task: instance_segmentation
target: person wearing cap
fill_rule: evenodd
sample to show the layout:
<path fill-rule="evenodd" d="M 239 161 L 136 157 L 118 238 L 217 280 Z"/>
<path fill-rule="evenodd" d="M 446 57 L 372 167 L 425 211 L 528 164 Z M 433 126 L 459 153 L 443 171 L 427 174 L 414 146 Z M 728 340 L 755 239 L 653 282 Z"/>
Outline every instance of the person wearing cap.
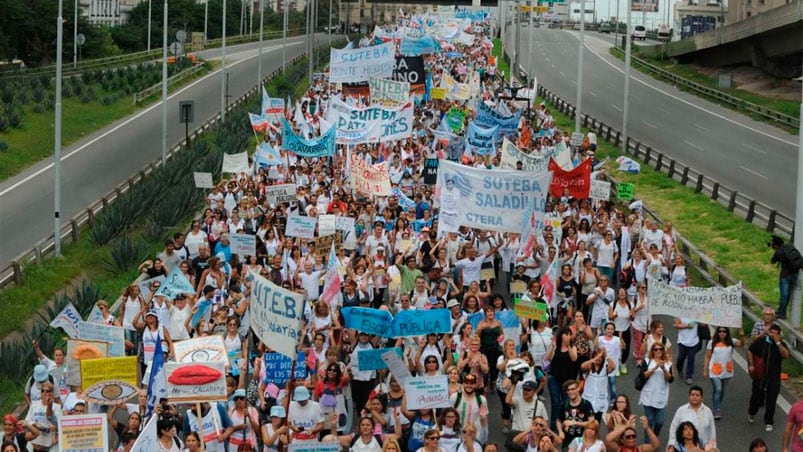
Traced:
<path fill-rule="evenodd" d="M 233 424 L 225 408 L 224 404 L 216 402 L 202 402 L 200 406 L 201 422 L 200 421 L 201 428 L 199 430 L 198 411 L 195 406 L 185 412 L 182 429 L 185 436 L 190 432 L 197 432 L 203 440 L 205 446 L 205 450 L 209 452 L 226 452 L 225 444 L 233 432 Z"/>
<path fill-rule="evenodd" d="M 25 403 L 29 406 L 34 402 L 41 400 L 41 387 L 46 383 L 54 384 L 55 382 L 54 378 L 48 373 L 46 366 L 42 364 L 38 364 L 34 368 L 32 377 L 29 378 L 26 384 L 24 396 Z"/>
<path fill-rule="evenodd" d="M 465 427 L 470 425 L 475 428 L 477 435 L 477 439 L 480 443 L 484 443 L 488 436 L 488 403 L 486 397 L 477 391 L 478 379 L 474 374 L 469 373 L 463 377 L 462 386 L 462 391 L 450 395 L 450 405 L 459 412 L 461 424 Z"/>
<path fill-rule="evenodd" d="M 289 441 L 287 434 L 289 429 L 288 425 L 283 425 L 284 419 L 286 415 L 283 405 L 275 405 L 270 409 L 269 416 L 269 422 L 263 424 L 261 432 L 262 436 L 262 442 L 264 447 L 263 452 L 278 452 L 280 447 L 285 447 Z"/>
<path fill-rule="evenodd" d="M 257 441 L 256 433 L 260 432 L 259 419 L 259 415 L 254 407 L 249 405 L 246 396 L 246 390 L 241 388 L 234 391 L 233 397 L 234 405 L 228 412 L 230 418 L 233 424 L 233 432 L 229 439 L 228 452 L 237 452 L 240 445 L 246 444 L 250 446 L 252 451 L 256 449 Z"/>
<path fill-rule="evenodd" d="M 311 393 L 305 386 L 299 385 L 294 389 L 292 400 L 289 405 L 288 414 L 288 421 L 290 431 L 294 440 L 315 440 L 324 427 L 324 415 L 323 411 L 318 403 L 311 400 Z"/>
<path fill-rule="evenodd" d="M 55 393 L 54 384 L 45 381 L 40 387 L 41 393 L 41 398 L 31 403 L 27 414 L 25 420 L 26 425 L 32 425 L 40 431 L 40 435 L 28 442 L 29 449 L 38 452 L 48 451 L 51 448 L 58 445 L 57 434 L 58 428 L 62 415 L 62 406 L 55 401 Z"/>
<path fill-rule="evenodd" d="M 447 301 L 446 308 L 450 310 L 450 316 L 451 326 L 452 331 L 459 331 L 462 325 L 466 322 L 467 318 L 467 314 L 462 311 L 460 302 L 456 299 L 452 298 Z"/>
<path fill-rule="evenodd" d="M 527 380 L 522 383 L 518 383 L 515 387 L 510 389 L 506 396 L 505 403 L 511 407 L 512 413 L 511 433 L 510 438 L 514 437 L 520 432 L 526 430 L 530 425 L 532 419 L 536 416 L 548 421 L 549 417 L 544 403 L 540 401 L 536 395 L 538 384 L 532 380 Z"/>
<path fill-rule="evenodd" d="M 135 323 L 139 317 L 144 315 L 145 323 L 139 336 L 141 341 L 140 346 L 143 352 L 140 360 L 142 375 L 146 375 L 146 368 L 152 362 L 156 348 L 157 340 L 161 341 L 162 352 L 166 355 L 172 348 L 172 341 L 168 330 L 160 322 L 158 312 L 152 309 L 145 311 L 141 311 L 135 318 Z"/>

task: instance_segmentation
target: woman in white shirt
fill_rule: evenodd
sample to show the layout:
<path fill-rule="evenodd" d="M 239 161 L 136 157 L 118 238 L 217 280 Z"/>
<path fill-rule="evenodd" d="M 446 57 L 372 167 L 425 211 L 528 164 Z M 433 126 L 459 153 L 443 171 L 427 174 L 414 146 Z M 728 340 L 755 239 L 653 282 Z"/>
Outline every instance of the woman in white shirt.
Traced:
<path fill-rule="evenodd" d="M 608 276 L 609 280 L 613 280 L 615 264 L 618 259 L 619 250 L 617 245 L 613 240 L 613 232 L 609 230 L 604 233 L 603 239 L 600 243 L 598 249 L 596 250 L 597 258 L 597 267 L 602 275 Z"/>
<path fill-rule="evenodd" d="M 642 405 L 650 427 L 657 436 L 660 432 L 665 420 L 670 384 L 674 379 L 671 358 L 663 344 L 659 341 L 652 344 L 645 360 L 646 370 L 644 374 L 646 381 L 640 393 L 639 404 Z"/>

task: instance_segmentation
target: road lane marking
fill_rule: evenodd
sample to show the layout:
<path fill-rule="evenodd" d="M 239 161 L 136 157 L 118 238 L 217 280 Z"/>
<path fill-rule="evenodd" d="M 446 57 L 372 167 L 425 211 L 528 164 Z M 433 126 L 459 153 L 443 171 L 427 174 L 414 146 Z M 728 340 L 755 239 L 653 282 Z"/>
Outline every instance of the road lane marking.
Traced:
<path fill-rule="evenodd" d="M 143 110 L 109 130 L 77 148 L 60 158 L 62 162 L 82 151 L 104 138 L 114 133 L 153 110 L 162 106 L 161 100 Z M 54 162 L 49 164 L 19 181 L 0 192 L 0 198 L 43 173 L 54 167 Z M 172 99 L 190 88 L 215 75 L 219 76 L 220 68 L 214 71 L 169 95 L 168 99 Z M 247 58 L 232 62 L 226 66 L 227 69 L 258 56 L 258 54 Z M 281 49 L 282 45 L 276 45 L 263 49 L 263 57 L 267 56 L 266 52 Z M 292 43 L 288 43 L 288 47 L 305 43 L 303 41 Z"/>
<path fill-rule="evenodd" d="M 589 91 L 589 94 L 594 97 L 598 97 L 597 94 L 591 91 Z"/>
<path fill-rule="evenodd" d="M 554 70 L 555 69 L 555 65 L 553 64 L 551 64 L 551 66 Z"/>
<path fill-rule="evenodd" d="M 743 143 L 743 146 L 747 148 L 765 155 L 767 154 L 767 151 L 760 149 L 750 145 L 746 144 Z"/>
<path fill-rule="evenodd" d="M 565 77 L 567 75 L 562 71 L 560 71 L 561 76 Z"/>
<path fill-rule="evenodd" d="M 623 112 L 623 109 L 622 108 L 615 105 L 611 104 L 612 107 L 617 110 L 621 112 Z"/>
<path fill-rule="evenodd" d="M 684 143 L 688 145 L 701 151 L 704 149 L 698 145 L 687 140 L 684 140 Z"/>
<path fill-rule="evenodd" d="M 658 126 L 655 125 L 646 121 L 642 121 L 643 123 L 644 124 L 651 128 L 656 129 L 658 129 Z"/>
<path fill-rule="evenodd" d="M 701 124 L 695 124 L 695 127 L 704 131 L 710 132 L 712 130 L 708 128 L 700 125 Z"/>
<path fill-rule="evenodd" d="M 757 172 L 742 165 L 739 165 L 739 168 L 745 171 L 753 174 L 766 180 L 768 178 L 767 177 Z"/>

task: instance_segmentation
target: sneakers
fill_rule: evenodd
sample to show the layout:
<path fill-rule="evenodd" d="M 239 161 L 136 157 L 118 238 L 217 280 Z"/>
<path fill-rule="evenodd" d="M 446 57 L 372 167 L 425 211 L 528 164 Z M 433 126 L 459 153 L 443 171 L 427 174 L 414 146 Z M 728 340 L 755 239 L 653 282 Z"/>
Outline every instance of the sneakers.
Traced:
<path fill-rule="evenodd" d="M 626 375 L 628 372 L 626 365 L 623 362 L 620 366 L 620 372 L 622 375 Z"/>
<path fill-rule="evenodd" d="M 721 409 L 717 409 L 714 411 L 714 415 L 713 415 L 715 420 L 718 420 L 722 418 L 722 411 Z"/>
<path fill-rule="evenodd" d="M 748 415 L 748 422 L 751 424 L 753 424 L 755 420 L 753 415 Z"/>
<path fill-rule="evenodd" d="M 766 424 L 765 427 L 765 431 L 768 432 L 772 432 L 773 430 L 773 425 L 769 424 Z"/>
<path fill-rule="evenodd" d="M 693 383 L 693 382 L 692 378 L 686 378 L 686 380 L 685 381 L 687 385 L 692 385 Z"/>

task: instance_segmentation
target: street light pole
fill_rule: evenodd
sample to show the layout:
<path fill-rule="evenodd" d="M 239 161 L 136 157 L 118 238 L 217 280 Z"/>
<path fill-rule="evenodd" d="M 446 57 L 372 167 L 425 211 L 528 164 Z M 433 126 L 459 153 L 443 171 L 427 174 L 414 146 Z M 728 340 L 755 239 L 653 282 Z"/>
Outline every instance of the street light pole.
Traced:
<path fill-rule="evenodd" d="M 226 29 L 227 15 L 226 10 L 227 0 L 223 0 L 222 13 L 222 34 L 221 57 L 221 81 L 220 79 L 221 87 L 221 123 L 225 122 L 226 104 L 226 63 L 225 59 L 226 43 Z"/>
<path fill-rule="evenodd" d="M 283 25 L 282 40 L 283 38 L 282 47 L 282 71 L 284 72 L 286 69 L 286 59 L 287 39 L 288 17 L 289 12 L 288 7 L 287 0 L 281 0 L 282 4 L 283 12 Z"/>
<path fill-rule="evenodd" d="M 147 38 L 147 51 L 150 52 L 151 48 L 151 28 L 152 14 L 151 12 L 152 0 L 148 0 L 148 17 Z"/>
<path fill-rule="evenodd" d="M 63 33 L 63 11 L 62 0 L 58 0 L 57 35 L 56 68 L 55 118 L 54 143 L 54 252 L 57 257 L 61 257 L 60 211 L 61 203 L 61 152 L 62 130 L 62 73 Z"/>
<path fill-rule="evenodd" d="M 265 0 L 259 0 L 260 14 L 259 37 L 259 46 L 258 69 L 258 79 L 257 83 L 260 87 L 262 83 L 262 64 L 263 42 L 264 13 L 264 4 Z"/>
<path fill-rule="evenodd" d="M 208 38 L 207 29 L 208 31 L 208 1 L 210 0 L 205 0 L 204 13 L 204 45 L 205 45 Z"/>
<path fill-rule="evenodd" d="M 74 13 L 74 26 L 73 47 L 73 68 L 77 67 L 77 44 L 78 22 L 78 0 L 75 0 L 74 5 L 75 8 Z"/>
<path fill-rule="evenodd" d="M 166 165 L 167 153 L 167 111 L 168 89 L 167 78 L 168 80 L 168 67 L 167 63 L 168 55 L 168 0 L 164 0 L 163 13 L 163 50 L 162 79 L 162 165 Z"/>
<path fill-rule="evenodd" d="M 632 14 L 630 5 L 627 5 L 627 16 L 626 41 L 625 62 L 625 81 L 623 107 L 623 116 L 622 139 L 623 151 L 627 152 L 628 144 L 628 138 L 627 131 L 629 107 L 630 74 L 631 70 L 631 62 L 632 34 L 633 31 L 631 23 Z"/>
<path fill-rule="evenodd" d="M 520 29 L 521 21 L 521 4 L 520 0 L 517 0 L 516 5 L 516 12 L 514 16 L 516 22 L 515 27 L 516 38 L 515 41 L 515 58 L 514 67 L 510 69 L 512 73 L 511 76 L 517 74 L 520 76 L 519 70 L 520 60 L 520 43 L 521 27 Z"/>
<path fill-rule="evenodd" d="M 577 101 L 575 113 L 575 132 L 581 132 L 582 99 L 583 79 L 584 53 L 584 47 L 585 3 L 586 0 L 580 0 L 580 31 L 578 63 L 577 84 Z"/>
<path fill-rule="evenodd" d="M 528 73 L 528 77 L 532 80 L 534 80 L 534 66 L 533 62 L 534 60 L 533 52 L 534 48 L 533 46 L 534 36 L 534 22 L 533 18 L 534 14 L 534 3 L 537 3 L 533 0 L 529 0 L 529 5 L 530 6 L 529 13 L 528 40 L 528 67 L 527 71 Z"/>

